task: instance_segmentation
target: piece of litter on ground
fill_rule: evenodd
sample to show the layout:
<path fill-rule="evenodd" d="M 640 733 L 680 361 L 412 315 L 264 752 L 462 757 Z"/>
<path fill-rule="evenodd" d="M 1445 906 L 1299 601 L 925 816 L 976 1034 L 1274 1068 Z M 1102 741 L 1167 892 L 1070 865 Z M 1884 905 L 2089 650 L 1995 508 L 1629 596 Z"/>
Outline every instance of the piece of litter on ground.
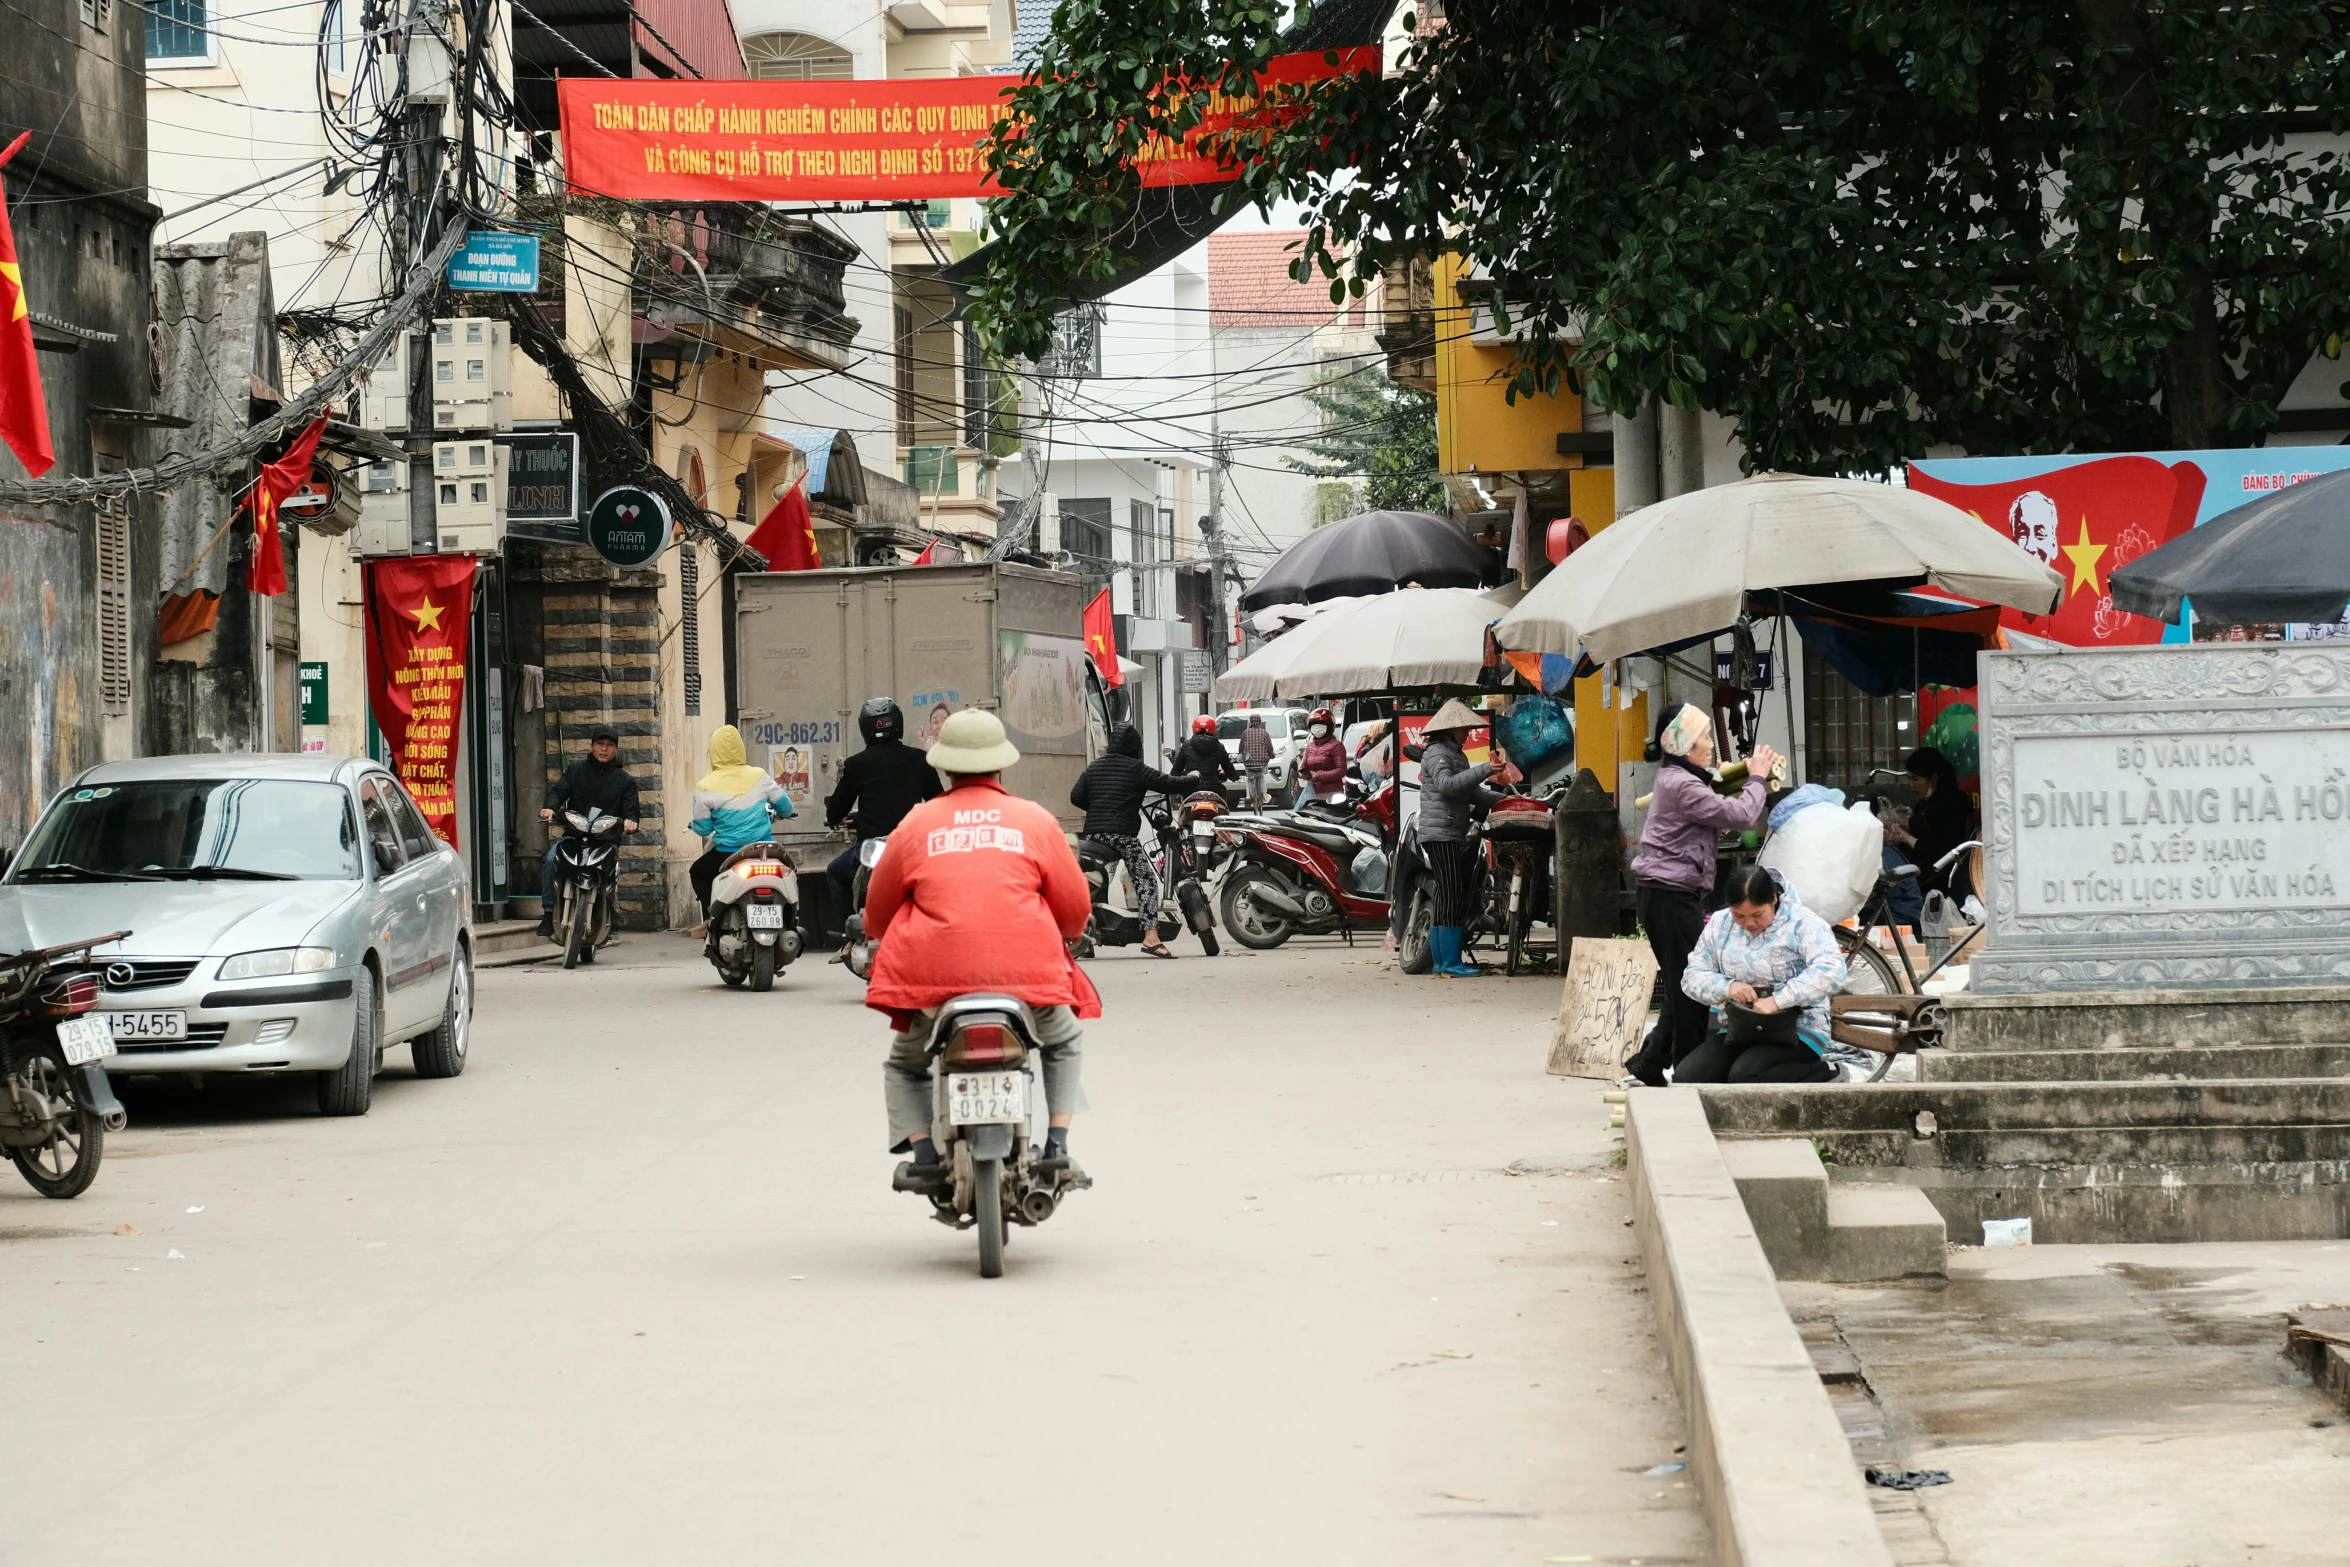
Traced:
<path fill-rule="evenodd" d="M 2032 1242 L 2032 1225 L 2029 1217 L 2010 1219 L 1987 1219 L 1982 1222 L 1984 1247 L 2030 1246 Z"/>
<path fill-rule="evenodd" d="M 1900 1471 L 1870 1466 L 1865 1469 L 1866 1480 L 1871 1485 L 1893 1490 L 1908 1491 L 1953 1483 L 1951 1473 L 1941 1470 Z"/>
<path fill-rule="evenodd" d="M 167 1260 L 185 1260 L 184 1255 L 176 1249 L 171 1249 L 167 1251 Z"/>
<path fill-rule="evenodd" d="M 1486 1499 L 1480 1496 L 1446 1490 L 1441 1490 L 1435 1493 L 1439 1497 L 1473 1503 L 1483 1503 Z"/>
<path fill-rule="evenodd" d="M 126 1222 L 117 1226 L 113 1232 L 116 1236 L 132 1236 L 140 1233 L 137 1227 L 133 1224 Z"/>
<path fill-rule="evenodd" d="M 1658 1464 L 1642 1472 L 1645 1477 L 1657 1477 L 1684 1471 L 1687 1466 L 1685 1462 L 1667 1462 Z"/>
<path fill-rule="evenodd" d="M 792 1275 L 789 1280 L 795 1282 L 804 1281 L 805 1275 Z"/>
<path fill-rule="evenodd" d="M 186 1208 L 185 1212 L 192 1215 L 201 1213 L 205 1210 L 203 1205 L 191 1205 Z"/>
<path fill-rule="evenodd" d="M 1545 1562 L 1549 1564 L 1568 1564 L 1591 1563 L 1596 1559 L 1591 1554 L 1581 1554 L 1572 1556 L 1557 1556 L 1545 1558 Z"/>
<path fill-rule="evenodd" d="M 1539 1221 L 1543 1227 L 1558 1227 L 1560 1221 L 1552 1220 Z"/>

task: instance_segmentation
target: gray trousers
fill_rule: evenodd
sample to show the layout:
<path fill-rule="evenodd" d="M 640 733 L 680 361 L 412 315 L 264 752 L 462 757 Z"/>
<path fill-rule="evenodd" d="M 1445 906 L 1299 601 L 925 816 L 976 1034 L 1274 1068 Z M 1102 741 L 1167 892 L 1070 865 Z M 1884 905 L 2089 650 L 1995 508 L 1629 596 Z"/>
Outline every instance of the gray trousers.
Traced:
<path fill-rule="evenodd" d="M 928 1058 L 929 1018 L 924 1017 L 910 1031 L 893 1035 L 893 1044 L 884 1066 L 885 1102 L 893 1152 L 904 1152 L 912 1136 L 932 1134 L 933 1100 L 932 1077 Z M 1049 1114 L 1073 1114 L 1090 1108 L 1082 1086 L 1082 1030 L 1071 1006 L 1053 1006 L 1035 1009 L 1044 1090 Z"/>

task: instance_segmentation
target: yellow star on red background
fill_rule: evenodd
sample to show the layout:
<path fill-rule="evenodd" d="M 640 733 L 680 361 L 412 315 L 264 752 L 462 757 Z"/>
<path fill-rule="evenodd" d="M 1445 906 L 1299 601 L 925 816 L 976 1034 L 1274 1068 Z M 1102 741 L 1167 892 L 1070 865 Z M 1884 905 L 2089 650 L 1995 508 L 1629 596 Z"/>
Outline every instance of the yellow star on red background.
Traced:
<path fill-rule="evenodd" d="M 438 631 L 443 629 L 439 618 L 443 611 L 443 607 L 432 603 L 428 598 L 420 599 L 418 607 L 411 612 L 418 624 L 419 632 L 428 629 Z"/>
<path fill-rule="evenodd" d="M 2091 542 L 2085 516 L 2080 523 L 2080 535 L 2077 543 L 2061 545 L 2060 550 L 2073 564 L 2073 577 L 2069 592 L 2079 592 L 2085 585 L 2092 594 L 2101 591 L 2095 568 L 2109 546 Z"/>
<path fill-rule="evenodd" d="M 29 310 L 21 280 L 21 266 L 17 263 L 0 261 L 0 278 L 4 278 L 12 288 L 13 294 L 10 320 L 21 319 L 27 316 Z"/>

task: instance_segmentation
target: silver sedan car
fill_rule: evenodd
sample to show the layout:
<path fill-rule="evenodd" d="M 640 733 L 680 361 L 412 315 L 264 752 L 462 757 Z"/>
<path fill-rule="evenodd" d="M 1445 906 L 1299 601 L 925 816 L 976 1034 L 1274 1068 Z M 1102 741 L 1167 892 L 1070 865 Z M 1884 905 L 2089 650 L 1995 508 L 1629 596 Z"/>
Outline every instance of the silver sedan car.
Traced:
<path fill-rule="evenodd" d="M 101 1007 L 118 1046 L 110 1074 L 313 1073 L 325 1114 L 365 1114 L 386 1045 L 409 1040 L 419 1076 L 452 1077 L 464 1070 L 472 1000 L 470 901 L 461 858 L 429 831 L 417 806 L 392 774 L 370 760 L 312 755 L 160 756 L 87 769 L 54 798 L 0 881 L 0 952 L 25 950 L 124 929 L 131 934 L 97 953 Z"/>

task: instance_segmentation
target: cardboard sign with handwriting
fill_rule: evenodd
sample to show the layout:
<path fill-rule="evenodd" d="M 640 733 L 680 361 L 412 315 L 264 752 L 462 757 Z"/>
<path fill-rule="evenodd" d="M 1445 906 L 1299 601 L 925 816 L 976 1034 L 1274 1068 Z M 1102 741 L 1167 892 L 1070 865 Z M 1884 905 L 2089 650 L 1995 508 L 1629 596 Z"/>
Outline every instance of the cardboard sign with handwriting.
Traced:
<path fill-rule="evenodd" d="M 1576 938 L 1573 942 L 1559 1015 L 1547 1065 L 1548 1073 L 1612 1079 L 1622 1076 L 1625 1063 L 1638 1046 L 1647 1022 L 1658 963 L 1645 940 Z"/>

